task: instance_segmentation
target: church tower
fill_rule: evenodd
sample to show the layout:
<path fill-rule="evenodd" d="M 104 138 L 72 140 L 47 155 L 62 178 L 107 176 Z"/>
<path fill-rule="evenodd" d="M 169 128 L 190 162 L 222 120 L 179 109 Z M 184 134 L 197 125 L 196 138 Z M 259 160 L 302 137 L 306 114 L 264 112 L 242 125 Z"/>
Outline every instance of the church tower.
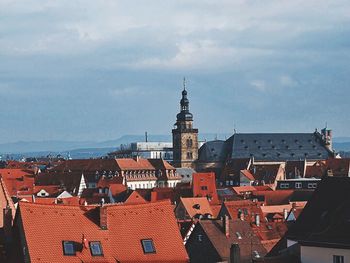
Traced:
<path fill-rule="evenodd" d="M 182 97 L 180 104 L 180 113 L 177 114 L 177 120 L 174 129 L 172 130 L 173 140 L 173 165 L 178 168 L 188 168 L 193 167 L 193 163 L 198 157 L 198 129 L 193 129 L 193 115 L 189 111 L 189 101 L 187 97 L 186 83 L 184 78 Z"/>

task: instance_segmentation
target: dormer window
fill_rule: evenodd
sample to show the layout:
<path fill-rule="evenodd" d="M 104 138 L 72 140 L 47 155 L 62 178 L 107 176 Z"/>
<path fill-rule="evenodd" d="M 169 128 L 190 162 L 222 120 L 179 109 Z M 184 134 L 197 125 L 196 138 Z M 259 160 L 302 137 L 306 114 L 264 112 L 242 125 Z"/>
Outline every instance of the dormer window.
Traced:
<path fill-rule="evenodd" d="M 63 241 L 62 243 L 63 247 L 63 251 L 64 255 L 69 256 L 74 256 L 76 255 L 76 251 L 74 242 L 72 241 Z"/>
<path fill-rule="evenodd" d="M 153 241 L 152 239 L 145 239 L 141 240 L 141 241 L 143 249 L 143 252 L 146 254 L 152 253 L 156 253 L 156 252 Z"/>
<path fill-rule="evenodd" d="M 91 241 L 93 242 L 89 242 L 90 249 L 92 257 L 93 256 L 103 256 L 103 254 L 102 247 L 100 241 Z"/>

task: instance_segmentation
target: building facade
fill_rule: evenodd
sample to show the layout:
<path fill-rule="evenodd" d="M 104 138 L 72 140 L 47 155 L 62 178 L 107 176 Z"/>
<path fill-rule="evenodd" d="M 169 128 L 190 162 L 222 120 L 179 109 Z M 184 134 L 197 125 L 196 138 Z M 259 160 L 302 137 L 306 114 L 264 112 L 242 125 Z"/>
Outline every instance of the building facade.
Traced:
<path fill-rule="evenodd" d="M 184 79 L 184 88 L 182 92 L 182 98 L 180 102 L 180 113 L 177 114 L 177 120 L 174 129 L 172 130 L 173 140 L 173 165 L 178 168 L 179 167 L 184 168 L 184 167 L 188 168 L 193 167 L 194 161 L 198 160 L 198 129 L 193 128 L 193 115 L 189 111 L 189 101 L 187 97 L 186 85 Z"/>

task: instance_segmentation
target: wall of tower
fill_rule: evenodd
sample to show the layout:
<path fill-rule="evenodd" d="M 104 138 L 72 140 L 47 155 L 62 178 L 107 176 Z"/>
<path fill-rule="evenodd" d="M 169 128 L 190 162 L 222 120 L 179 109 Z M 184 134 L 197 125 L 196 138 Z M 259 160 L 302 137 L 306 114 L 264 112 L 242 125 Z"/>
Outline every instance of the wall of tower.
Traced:
<path fill-rule="evenodd" d="M 184 167 L 188 168 L 193 167 L 193 163 L 198 159 L 198 129 L 183 129 L 179 128 L 173 130 L 173 137 L 174 167 Z M 192 128 L 192 123 L 191 126 Z"/>

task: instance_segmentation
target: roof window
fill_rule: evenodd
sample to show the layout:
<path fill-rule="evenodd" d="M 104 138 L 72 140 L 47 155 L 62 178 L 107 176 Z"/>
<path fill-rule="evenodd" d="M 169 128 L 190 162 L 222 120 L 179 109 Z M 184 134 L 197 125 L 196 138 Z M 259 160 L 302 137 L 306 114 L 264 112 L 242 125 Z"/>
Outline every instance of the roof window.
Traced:
<path fill-rule="evenodd" d="M 93 242 L 89 242 L 91 254 L 93 256 L 103 256 L 103 253 L 101 243 L 98 241 L 91 241 Z"/>
<path fill-rule="evenodd" d="M 238 232 L 235 233 L 238 239 L 242 239 L 242 237 L 240 233 Z"/>
<path fill-rule="evenodd" d="M 153 240 L 151 239 L 145 239 L 141 240 L 141 241 L 144 253 L 146 254 L 151 253 L 156 253 L 155 246 L 154 248 Z"/>
<path fill-rule="evenodd" d="M 63 241 L 62 243 L 63 247 L 63 251 L 64 255 L 69 256 L 74 256 L 76 255 L 76 251 L 74 242 L 72 241 Z"/>

